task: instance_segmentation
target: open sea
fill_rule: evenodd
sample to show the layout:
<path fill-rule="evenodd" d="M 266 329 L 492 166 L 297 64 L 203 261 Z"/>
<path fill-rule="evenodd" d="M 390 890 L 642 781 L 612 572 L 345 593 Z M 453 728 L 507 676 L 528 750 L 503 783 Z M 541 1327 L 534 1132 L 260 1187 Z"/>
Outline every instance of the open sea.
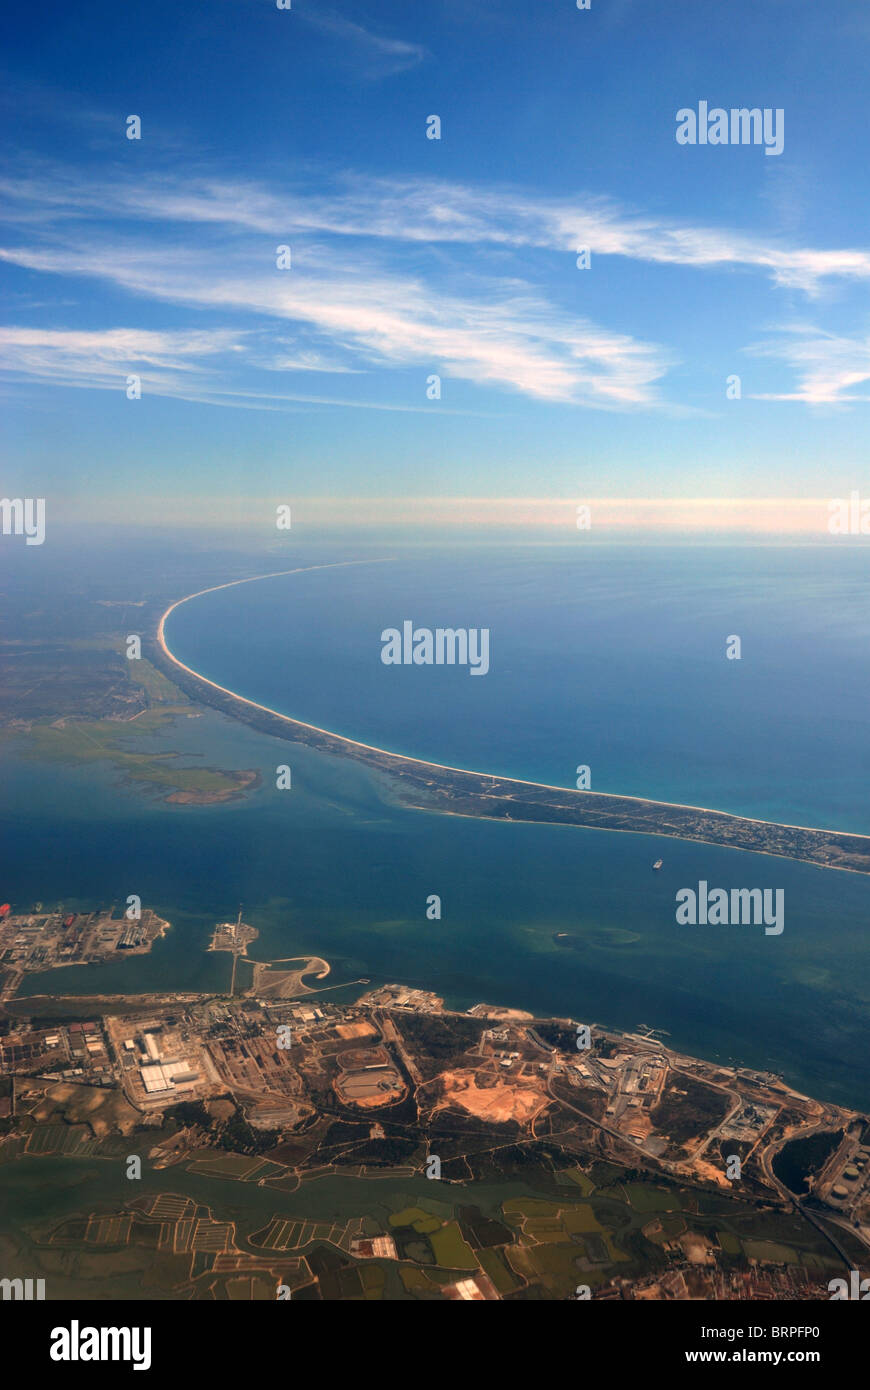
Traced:
<path fill-rule="evenodd" d="M 591 767 L 593 789 L 710 807 L 766 819 L 870 833 L 870 556 L 865 548 L 577 547 L 414 555 L 289 575 L 210 593 L 177 609 L 166 626 L 167 643 L 184 662 L 220 684 L 279 711 L 385 749 L 444 764 L 572 787 L 579 763 Z M 408 619 L 421 628 L 488 628 L 491 667 L 484 677 L 458 667 L 383 664 L 380 634 Z M 726 659 L 726 638 L 741 638 L 742 659 Z"/>

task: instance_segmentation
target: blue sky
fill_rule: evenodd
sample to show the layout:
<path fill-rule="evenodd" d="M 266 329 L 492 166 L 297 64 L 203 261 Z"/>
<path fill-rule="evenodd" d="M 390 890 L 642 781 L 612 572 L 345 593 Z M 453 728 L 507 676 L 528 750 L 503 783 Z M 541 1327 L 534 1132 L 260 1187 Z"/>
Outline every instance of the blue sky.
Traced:
<path fill-rule="evenodd" d="M 91 518 L 152 519 L 169 505 L 187 520 L 229 514 L 272 497 L 331 499 L 347 513 L 353 498 L 828 498 L 864 485 L 870 376 L 867 66 L 870 12 L 864 0 L 828 7 L 768 0 L 724 6 L 595 0 L 587 13 L 568 0 L 441 0 L 363 5 L 296 0 L 288 12 L 265 0 L 128 6 L 85 0 L 74 7 L 19 9 L 4 20 L 2 227 L 4 311 L 0 342 L 6 493 L 56 497 Z M 712 106 L 784 109 L 784 152 L 771 158 L 760 146 L 678 146 L 675 113 L 704 100 Z M 743 399 L 726 401 L 726 377 L 739 373 Z M 142 118 L 142 140 L 125 138 L 128 115 Z M 426 118 L 441 117 L 442 140 L 426 140 Z M 141 376 L 142 399 L 126 399 L 126 377 Z M 292 269 L 276 269 L 277 246 L 291 246 Z M 441 400 L 426 400 L 430 375 L 441 376 Z M 576 249 L 591 247 L 591 269 L 577 270 Z"/>

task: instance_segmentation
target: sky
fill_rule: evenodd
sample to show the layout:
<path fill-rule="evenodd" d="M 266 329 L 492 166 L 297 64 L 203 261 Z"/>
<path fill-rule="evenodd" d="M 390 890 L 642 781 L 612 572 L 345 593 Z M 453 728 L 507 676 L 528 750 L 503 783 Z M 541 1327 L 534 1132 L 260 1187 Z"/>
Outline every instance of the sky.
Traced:
<path fill-rule="evenodd" d="M 695 0 L 592 0 L 588 11 L 569 0 L 380 0 L 376 3 L 252 0 L 151 0 L 143 7 L 87 0 L 69 7 L 8 6 L 2 21 L 2 172 L 0 176 L 0 384 L 4 496 L 46 496 L 72 516 L 134 522 L 254 519 L 276 498 L 326 521 L 439 514 L 483 522 L 529 517 L 570 527 L 574 502 L 605 498 L 628 523 L 659 526 L 667 499 L 681 499 L 679 526 L 702 524 L 738 505 L 752 530 L 807 529 L 827 499 L 869 489 L 866 442 L 870 381 L 870 143 L 865 100 L 870 21 L 866 0 L 826 6 L 770 0 L 699 6 Z M 679 144 L 677 114 L 700 106 L 781 110 L 782 153 L 767 154 L 764 144 Z M 141 139 L 128 139 L 131 115 L 140 118 Z"/>

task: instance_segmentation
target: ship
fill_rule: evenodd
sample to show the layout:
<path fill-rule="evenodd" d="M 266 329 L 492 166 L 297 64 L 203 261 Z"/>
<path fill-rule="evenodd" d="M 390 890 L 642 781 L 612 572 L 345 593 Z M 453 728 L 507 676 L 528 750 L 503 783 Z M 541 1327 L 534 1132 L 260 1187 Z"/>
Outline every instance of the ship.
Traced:
<path fill-rule="evenodd" d="M 663 865 L 663 859 L 658 859 L 652 866 L 653 870 L 660 870 Z"/>

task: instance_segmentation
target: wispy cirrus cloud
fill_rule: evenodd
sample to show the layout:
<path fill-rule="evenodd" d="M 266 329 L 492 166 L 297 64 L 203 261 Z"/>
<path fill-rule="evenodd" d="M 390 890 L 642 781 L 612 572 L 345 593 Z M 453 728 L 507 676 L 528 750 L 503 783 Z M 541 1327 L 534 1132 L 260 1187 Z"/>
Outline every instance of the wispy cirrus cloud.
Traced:
<path fill-rule="evenodd" d="M 100 330 L 55 329 L 0 326 L 0 373 L 10 380 L 95 389 L 122 390 L 130 373 L 138 376 L 146 394 L 243 409 L 281 411 L 311 404 L 416 412 L 427 407 L 393 405 L 283 391 L 242 390 L 230 386 L 227 380 L 227 357 L 252 347 L 246 336 L 224 331 L 180 332 L 119 328 Z M 299 358 L 258 362 L 254 348 L 248 356 L 260 366 L 273 371 L 342 371 L 306 353 Z"/>
<path fill-rule="evenodd" d="M 839 405 L 870 401 L 870 334 L 851 336 L 825 331 L 813 325 L 795 324 L 782 329 L 777 338 L 747 349 L 752 355 L 776 360 L 787 364 L 798 378 L 797 389 L 787 392 L 756 394 L 754 398 L 775 401 L 795 401 L 815 405 Z"/>
<path fill-rule="evenodd" d="M 151 386 L 164 391 L 176 382 L 179 374 L 200 373 L 207 359 L 239 349 L 238 335 L 228 331 L 160 332 L 131 328 L 99 330 L 79 330 L 0 326 L 0 370 L 23 380 L 100 388 L 117 388 L 126 374 L 134 373 Z"/>
<path fill-rule="evenodd" d="M 225 251 L 169 252 L 128 244 L 122 252 L 112 242 L 79 249 L 52 250 L 18 247 L 0 251 L 0 259 L 26 268 L 66 276 L 87 276 L 111 281 L 128 292 L 171 303 L 236 312 L 295 323 L 317 343 L 349 354 L 351 364 L 403 366 L 418 364 L 458 379 L 507 388 L 541 400 L 617 409 L 650 406 L 658 402 L 656 387 L 670 361 L 664 349 L 562 313 L 515 282 L 487 284 L 485 298 L 442 294 L 415 277 L 379 274 L 373 267 L 356 265 L 335 270 L 314 258 L 308 272 L 297 275 L 264 268 L 252 271 L 249 255 L 228 265 Z M 301 348 L 312 353 L 307 369 L 332 370 L 317 348 Z M 271 366 L 280 370 L 280 357 Z"/>
<path fill-rule="evenodd" d="M 587 245 L 594 254 L 698 269 L 743 268 L 765 272 L 775 285 L 816 295 L 827 280 L 870 281 L 870 248 L 816 248 L 791 245 L 783 239 L 733 229 L 690 224 L 639 213 L 592 194 L 569 199 L 534 196 L 510 187 L 473 188 L 440 180 L 359 179 L 348 175 L 329 190 L 300 185 L 277 192 L 253 181 L 210 177 L 135 179 L 123 174 L 109 183 L 83 184 L 66 171 L 0 182 L 5 204 L 2 220 L 30 224 L 50 219 L 112 216 L 259 231 L 269 235 L 315 233 L 398 242 L 520 248 L 533 247 L 570 254 Z"/>
<path fill-rule="evenodd" d="M 300 9 L 299 16 L 307 23 L 330 38 L 336 40 L 343 46 L 350 61 L 359 65 L 367 78 L 380 78 L 395 75 L 418 65 L 426 57 L 426 49 L 421 45 L 378 33 L 333 12 Z"/>
<path fill-rule="evenodd" d="M 695 269 L 757 269 L 781 285 L 813 295 L 829 280 L 870 281 L 870 251 L 797 248 L 744 232 L 684 226 L 626 211 L 601 198 L 535 198 L 515 189 L 472 188 L 443 181 L 339 179 L 277 190 L 252 180 L 207 176 L 140 177 L 123 168 L 114 179 L 36 165 L 31 172 L 5 180 L 2 218 L 13 231 L 0 257 L 11 265 L 72 281 L 93 278 L 135 297 L 207 312 L 222 319 L 220 332 L 234 338 L 235 365 L 262 372 L 349 374 L 410 367 L 545 402 L 621 411 L 663 406 L 662 383 L 677 354 L 660 343 L 594 322 L 553 299 L 554 276 L 547 290 L 527 281 L 528 249 L 573 255 L 580 244 L 600 255 Z M 821 334 L 755 348 L 759 356 L 777 357 L 801 374 L 797 391 L 774 397 L 812 403 L 866 399 L 852 389 L 865 381 L 866 342 Z M 256 388 L 233 379 L 232 361 L 216 361 L 210 392 L 230 403 L 303 400 L 298 392 Z M 186 390 L 195 353 L 178 348 L 160 365 L 162 386 Z M 50 348 L 20 342 L 19 379 L 40 379 L 41 358 Z M 294 246 L 293 270 L 285 274 L 275 268 L 275 247 L 288 239 Z M 445 248 L 420 267 L 422 246 Z M 102 351 L 120 350 L 123 340 L 105 337 Z M 70 358 L 67 380 L 86 381 Z"/>

